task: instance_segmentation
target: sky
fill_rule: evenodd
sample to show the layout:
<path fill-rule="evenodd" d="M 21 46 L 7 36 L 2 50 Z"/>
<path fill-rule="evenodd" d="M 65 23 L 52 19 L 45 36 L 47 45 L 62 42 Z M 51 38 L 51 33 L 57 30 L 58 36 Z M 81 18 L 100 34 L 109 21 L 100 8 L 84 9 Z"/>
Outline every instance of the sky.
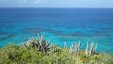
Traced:
<path fill-rule="evenodd" d="M 113 0 L 0 0 L 0 7 L 60 7 L 75 8 L 113 8 Z"/>

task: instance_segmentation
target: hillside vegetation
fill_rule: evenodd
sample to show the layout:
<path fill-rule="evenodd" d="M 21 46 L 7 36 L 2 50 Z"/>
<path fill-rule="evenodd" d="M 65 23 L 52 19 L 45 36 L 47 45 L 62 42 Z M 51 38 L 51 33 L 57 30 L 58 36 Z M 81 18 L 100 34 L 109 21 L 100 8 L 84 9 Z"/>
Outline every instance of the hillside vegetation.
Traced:
<path fill-rule="evenodd" d="M 65 46 L 67 45 L 64 45 L 64 48 L 60 48 L 60 47 L 55 45 L 49 44 L 49 41 L 45 41 L 44 38 L 44 36 L 40 36 L 39 34 L 38 39 L 34 38 L 30 39 L 29 40 L 25 42 L 20 45 L 10 44 L 2 48 L 0 48 L 0 64 L 113 64 L 113 56 L 112 54 L 98 53 L 96 52 L 96 48 L 93 44 L 92 42 L 90 49 L 89 47 L 88 49 L 88 43 L 85 50 L 81 50 L 80 47 L 80 43 L 76 44 L 76 46 L 72 45 L 72 47 L 70 49 Z"/>

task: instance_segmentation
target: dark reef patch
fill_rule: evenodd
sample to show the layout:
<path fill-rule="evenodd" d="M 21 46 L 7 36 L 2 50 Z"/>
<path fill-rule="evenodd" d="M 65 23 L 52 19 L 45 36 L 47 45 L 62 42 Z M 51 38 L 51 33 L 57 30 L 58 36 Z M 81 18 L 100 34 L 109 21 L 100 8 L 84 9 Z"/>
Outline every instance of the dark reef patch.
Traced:
<path fill-rule="evenodd" d="M 58 34 L 62 33 L 62 31 L 50 29 L 40 28 L 28 28 L 30 29 L 25 29 L 23 30 L 24 32 L 36 34 L 42 32 L 47 32 L 51 33 Z"/>
<path fill-rule="evenodd" d="M 15 36 L 13 34 L 6 32 L 0 32 L 0 40 L 4 40 L 13 36 Z"/>
<path fill-rule="evenodd" d="M 61 33 L 56 35 L 64 36 L 68 37 L 66 36 L 72 37 L 81 36 L 79 37 L 83 36 L 88 37 L 89 35 L 89 34 L 81 32 L 72 32 L 68 33 Z"/>
<path fill-rule="evenodd" d="M 107 34 L 111 31 L 109 30 L 105 30 L 107 31 L 103 30 L 99 31 L 95 30 L 91 31 L 93 30 L 85 32 L 74 31 L 76 32 L 65 33 L 67 32 L 64 31 L 56 30 L 43 28 L 30 28 L 22 30 L 26 33 L 30 33 L 35 34 L 39 33 L 44 32 L 52 33 L 56 35 L 60 38 L 64 40 L 69 39 L 67 38 L 71 39 L 72 37 L 72 41 L 75 37 L 96 37 L 101 36 L 106 37 L 104 36 L 108 36 L 111 34 Z"/>

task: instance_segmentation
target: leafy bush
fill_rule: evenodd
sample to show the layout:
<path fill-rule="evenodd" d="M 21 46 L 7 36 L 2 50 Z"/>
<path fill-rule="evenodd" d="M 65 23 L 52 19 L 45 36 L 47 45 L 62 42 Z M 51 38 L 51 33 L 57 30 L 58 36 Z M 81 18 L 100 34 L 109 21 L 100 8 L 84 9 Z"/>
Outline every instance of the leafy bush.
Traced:
<path fill-rule="evenodd" d="M 29 50 L 26 50 L 20 46 L 14 45 L 15 44 L 11 44 L 5 47 L 0 49 L 0 64 L 28 64 L 26 63 L 31 64 L 76 64 L 81 63 L 79 64 L 83 63 L 96 64 L 94 63 L 100 64 L 104 63 L 105 64 L 113 64 L 113 55 L 111 54 L 112 55 L 108 54 L 102 54 L 87 56 L 85 56 L 84 51 L 80 51 L 79 53 L 75 53 L 71 54 L 69 51 L 69 49 L 65 49 L 58 47 L 54 46 L 50 48 L 53 50 L 50 50 L 50 51 L 46 53 L 38 51 L 34 48 L 30 48 Z"/>
<path fill-rule="evenodd" d="M 7 45 L 6 47 L 0 48 L 0 64 L 113 64 L 113 54 L 106 54 L 102 53 L 90 55 L 86 55 L 85 53 L 87 52 L 84 50 L 80 50 L 78 46 L 79 51 L 78 49 L 77 52 L 70 52 L 70 49 L 66 48 L 66 45 L 65 48 L 61 48 L 57 46 L 53 45 L 48 45 L 48 41 L 46 41 L 42 38 L 44 37 L 40 37 L 40 40 L 36 39 L 31 39 L 26 42 L 23 44 L 19 46 L 12 44 Z M 34 47 L 37 46 L 39 47 Z M 80 44 L 79 45 L 80 47 Z M 73 50 L 73 47 L 72 48 Z"/>

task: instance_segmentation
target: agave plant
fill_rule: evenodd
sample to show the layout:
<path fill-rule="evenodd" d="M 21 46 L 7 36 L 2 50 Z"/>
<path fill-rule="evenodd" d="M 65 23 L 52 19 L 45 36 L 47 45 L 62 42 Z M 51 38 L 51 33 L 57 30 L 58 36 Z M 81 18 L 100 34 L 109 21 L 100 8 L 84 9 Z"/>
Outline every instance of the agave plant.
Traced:
<path fill-rule="evenodd" d="M 42 52 L 46 52 L 49 51 L 50 47 L 51 47 L 49 43 L 49 41 L 44 40 L 44 35 L 39 35 L 38 33 L 38 39 L 34 38 L 30 39 L 27 39 L 29 40 L 25 42 L 20 45 L 27 50 L 29 49 L 29 47 L 35 48 L 37 50 Z"/>

